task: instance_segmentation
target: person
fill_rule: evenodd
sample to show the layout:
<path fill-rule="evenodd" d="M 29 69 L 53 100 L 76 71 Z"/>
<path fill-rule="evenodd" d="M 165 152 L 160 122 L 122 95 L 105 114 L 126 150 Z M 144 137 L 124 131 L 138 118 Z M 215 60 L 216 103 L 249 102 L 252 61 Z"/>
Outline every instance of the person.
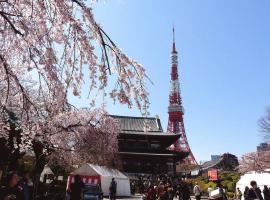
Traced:
<path fill-rule="evenodd" d="M 156 198 L 156 192 L 153 184 L 151 184 L 148 189 L 147 193 L 146 200 L 155 200 Z"/>
<path fill-rule="evenodd" d="M 218 200 L 228 200 L 228 198 L 226 194 L 226 190 L 224 189 L 222 184 L 220 183 L 218 183 L 217 186 L 219 189 L 220 194 L 221 194 L 219 198 L 215 199 Z"/>
<path fill-rule="evenodd" d="M 250 187 L 246 186 L 244 192 L 244 200 L 248 200 L 248 194 L 249 188 Z"/>
<path fill-rule="evenodd" d="M 179 180 L 178 184 L 177 182 L 177 186 L 176 197 L 177 195 L 179 200 L 183 200 L 183 190 L 182 192 L 184 182 L 180 179 Z"/>
<path fill-rule="evenodd" d="M 241 200 L 242 196 L 242 193 L 239 188 L 237 188 L 236 193 L 236 198 L 237 200 Z"/>
<path fill-rule="evenodd" d="M 0 193 L 0 200 L 24 200 L 24 196 L 23 193 L 22 188 L 18 186 L 18 180 L 19 182 L 18 176 L 16 172 L 9 172 L 7 176 L 7 183 L 6 187 L 1 188 Z"/>
<path fill-rule="evenodd" d="M 75 175 L 74 178 L 74 184 L 73 182 L 70 186 L 70 200 L 81 200 L 82 198 L 83 191 L 84 185 L 84 184 L 81 180 L 81 179 L 79 175 Z"/>
<path fill-rule="evenodd" d="M 174 196 L 174 193 L 172 183 L 169 181 L 168 180 L 167 187 L 168 199 L 171 200 L 173 200 Z"/>
<path fill-rule="evenodd" d="M 27 172 L 26 171 L 23 175 L 23 177 L 21 181 L 19 182 L 19 186 L 23 189 L 24 199 L 25 200 L 30 200 L 31 198 L 31 194 L 33 186 L 33 182 L 31 180 L 29 176 L 29 173 Z"/>
<path fill-rule="evenodd" d="M 196 200 L 200 200 L 201 198 L 201 190 L 197 182 L 195 182 L 195 185 L 193 189 L 193 192 Z"/>
<path fill-rule="evenodd" d="M 251 187 L 248 192 L 248 199 L 251 200 L 257 199 L 262 200 L 263 200 L 263 198 L 261 194 L 261 190 L 257 187 L 257 185 L 256 181 L 251 181 L 250 183 Z"/>
<path fill-rule="evenodd" d="M 173 183 L 173 198 L 177 198 L 177 183 L 175 180 Z"/>
<path fill-rule="evenodd" d="M 161 181 L 157 188 L 157 196 L 159 200 L 163 200 L 164 199 L 165 200 L 166 196 L 165 183 L 162 181 Z"/>
<path fill-rule="evenodd" d="M 117 188 L 117 184 L 114 178 L 112 178 L 112 181 L 111 181 L 109 189 L 110 193 L 110 200 L 116 200 L 116 194 Z"/>
<path fill-rule="evenodd" d="M 188 184 L 184 183 L 182 187 L 182 192 L 181 190 L 182 194 L 182 200 L 190 200 L 191 199 L 190 196 L 190 190 Z"/>
<path fill-rule="evenodd" d="M 131 181 L 131 187 L 130 185 L 131 189 L 131 194 L 134 195 L 135 195 L 136 187 L 135 182 L 133 181 Z"/>
<path fill-rule="evenodd" d="M 264 185 L 263 193 L 264 195 L 264 200 L 270 200 L 270 191 L 266 185 Z"/>
<path fill-rule="evenodd" d="M 145 193 L 144 192 L 144 186 L 142 178 L 140 176 L 138 184 L 139 192 L 141 194 Z"/>

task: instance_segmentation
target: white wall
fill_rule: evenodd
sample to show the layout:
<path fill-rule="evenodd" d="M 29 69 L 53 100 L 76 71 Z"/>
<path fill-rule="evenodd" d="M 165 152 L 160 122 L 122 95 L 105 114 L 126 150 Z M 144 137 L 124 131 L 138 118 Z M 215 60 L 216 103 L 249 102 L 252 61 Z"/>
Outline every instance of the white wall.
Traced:
<path fill-rule="evenodd" d="M 115 178 L 115 180 L 117 183 L 117 196 L 129 196 L 131 195 L 130 188 L 130 182 L 128 178 L 126 179 Z M 104 196 L 109 196 L 109 189 L 111 181 L 113 177 L 105 177 L 101 176 L 101 185 L 102 191 Z"/>

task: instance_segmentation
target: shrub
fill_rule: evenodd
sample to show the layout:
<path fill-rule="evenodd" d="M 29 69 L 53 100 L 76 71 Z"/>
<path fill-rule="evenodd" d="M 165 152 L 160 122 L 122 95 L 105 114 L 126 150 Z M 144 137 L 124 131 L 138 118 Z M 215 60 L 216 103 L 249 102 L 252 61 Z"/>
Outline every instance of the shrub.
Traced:
<path fill-rule="evenodd" d="M 223 172 L 219 174 L 219 178 L 221 182 L 222 185 L 227 188 L 228 193 L 233 197 L 235 189 L 236 184 L 237 182 L 240 178 L 240 174 L 236 172 Z M 211 181 L 208 180 L 207 175 L 208 174 L 203 174 L 203 175 L 192 179 L 188 179 L 187 182 L 190 183 L 195 184 L 195 182 L 198 182 L 199 186 L 200 186 L 204 193 L 208 193 L 208 188 L 214 188 L 218 185 L 215 182 Z"/>
<path fill-rule="evenodd" d="M 227 196 L 230 198 L 234 198 L 234 192 L 227 192 Z"/>

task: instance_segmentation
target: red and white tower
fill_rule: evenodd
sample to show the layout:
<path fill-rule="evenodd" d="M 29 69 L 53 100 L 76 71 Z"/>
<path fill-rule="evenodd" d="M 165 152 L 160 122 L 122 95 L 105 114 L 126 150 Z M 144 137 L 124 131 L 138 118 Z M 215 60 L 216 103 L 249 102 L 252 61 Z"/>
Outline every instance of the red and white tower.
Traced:
<path fill-rule="evenodd" d="M 197 165 L 197 163 L 191 150 L 189 146 L 185 131 L 184 123 L 183 118 L 184 113 L 184 109 L 182 105 L 182 101 L 180 91 L 178 73 L 178 55 L 176 49 L 175 40 L 175 36 L 174 27 L 173 29 L 173 43 L 171 55 L 171 60 L 172 64 L 171 71 L 171 83 L 170 81 L 171 86 L 169 98 L 169 103 L 168 112 L 169 116 L 168 125 L 167 129 L 169 133 L 181 134 L 181 135 L 180 139 L 169 149 L 176 151 L 188 152 L 189 154 L 184 161 L 185 163 L 186 164 Z"/>

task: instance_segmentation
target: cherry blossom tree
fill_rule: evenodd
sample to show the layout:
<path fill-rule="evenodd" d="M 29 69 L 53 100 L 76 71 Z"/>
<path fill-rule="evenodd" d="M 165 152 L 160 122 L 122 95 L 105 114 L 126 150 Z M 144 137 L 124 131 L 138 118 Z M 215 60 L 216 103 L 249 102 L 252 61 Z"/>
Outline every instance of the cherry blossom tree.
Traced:
<path fill-rule="evenodd" d="M 270 136 L 270 109 L 268 109 L 266 115 L 262 118 L 259 121 L 259 125 L 261 129 L 261 131 L 265 133 L 265 138 L 264 136 L 265 142 L 269 145 L 264 148 L 265 149 L 260 149 L 255 152 L 248 153 L 242 156 L 241 161 L 240 159 L 240 164 L 239 168 L 241 172 L 256 171 L 262 171 L 266 169 L 270 169 L 270 146 L 269 142 Z"/>
<path fill-rule="evenodd" d="M 125 55 L 114 43 L 94 19 L 91 7 L 87 6 L 87 2 L 80 0 L 52 0 L 48 1 L 26 0 L 0 0 L 0 93 L 0 108 L 12 109 L 20 118 L 22 127 L 28 138 L 34 138 L 39 129 L 40 121 L 53 119 L 57 116 L 69 111 L 73 108 L 68 102 L 68 93 L 81 97 L 81 87 L 86 82 L 91 82 L 88 86 L 91 95 L 107 88 L 109 96 L 115 100 L 130 107 L 134 104 L 145 114 L 149 104 L 147 91 L 145 85 L 147 77 L 144 68 L 139 64 Z M 88 100 L 93 104 L 94 106 L 94 98 Z M 108 88 L 109 75 L 111 75 L 110 84 Z"/>
<path fill-rule="evenodd" d="M 85 109 L 79 109 L 81 110 L 72 111 L 67 114 L 61 114 L 43 124 L 41 132 L 46 138 L 42 138 L 42 141 L 46 141 L 50 146 L 46 150 L 54 149 L 52 150 L 57 150 L 55 154 L 58 158 L 52 161 L 61 165 L 70 166 L 74 164 L 79 164 L 88 162 L 97 163 L 103 165 L 112 165 L 111 161 L 118 149 L 117 137 L 119 131 L 118 124 L 115 120 L 108 116 L 108 114 L 99 110 L 90 111 Z"/>
<path fill-rule="evenodd" d="M 270 168 L 270 151 L 269 149 L 267 150 L 248 153 L 242 156 L 242 157 L 240 160 L 239 171 L 243 173 L 251 171 L 263 171 Z"/>
<path fill-rule="evenodd" d="M 117 124 L 102 111 L 93 109 L 95 105 L 95 97 L 100 91 L 114 100 L 131 107 L 135 105 L 143 115 L 147 115 L 149 104 L 148 93 L 146 87 L 147 76 L 144 68 L 134 60 L 130 58 L 121 51 L 99 24 L 95 21 L 91 7 L 91 2 L 80 0 L 0 0 L 0 111 L 7 109 L 15 113 L 20 122 L 20 127 L 23 131 L 20 149 L 24 150 L 31 149 L 36 153 L 36 168 L 40 169 L 44 164 L 44 160 L 50 155 L 54 157 L 58 156 L 59 162 L 73 164 L 69 162 L 85 162 L 89 161 L 104 164 L 108 163 L 117 149 Z M 68 95 L 82 97 L 82 87 L 85 83 L 88 87 L 90 110 L 77 109 L 69 103 Z M 4 123 L 5 119 L 0 117 L 0 137 L 7 137 L 8 124 Z M 71 157 L 75 159 L 67 159 Z"/>
<path fill-rule="evenodd" d="M 34 84 L 38 92 L 39 98 L 43 100 L 46 110 L 53 114 L 60 112 L 65 108 L 67 101 L 67 94 L 71 89 L 74 96 L 81 96 L 81 87 L 86 78 L 90 81 L 89 92 L 93 92 L 93 89 L 102 90 L 108 86 L 108 75 L 114 75 L 116 82 L 110 84 L 116 86 L 111 90 L 110 95 L 113 99 L 132 107 L 133 99 L 139 110 L 144 110 L 149 106 L 148 98 L 148 94 L 145 88 L 145 80 L 146 76 L 144 68 L 139 64 L 125 55 L 121 51 L 97 23 L 94 19 L 92 9 L 86 5 L 85 1 L 75 0 L 66 0 L 38 1 L 32 0 L 14 1 L 6 1 L 4 0 L 0 2 L 0 46 L 1 82 L 5 85 L 1 89 L 1 107 L 8 106 L 14 102 L 14 93 L 16 93 L 19 110 L 25 112 L 40 111 L 26 87 L 25 78 L 34 74 L 39 77 Z"/>

